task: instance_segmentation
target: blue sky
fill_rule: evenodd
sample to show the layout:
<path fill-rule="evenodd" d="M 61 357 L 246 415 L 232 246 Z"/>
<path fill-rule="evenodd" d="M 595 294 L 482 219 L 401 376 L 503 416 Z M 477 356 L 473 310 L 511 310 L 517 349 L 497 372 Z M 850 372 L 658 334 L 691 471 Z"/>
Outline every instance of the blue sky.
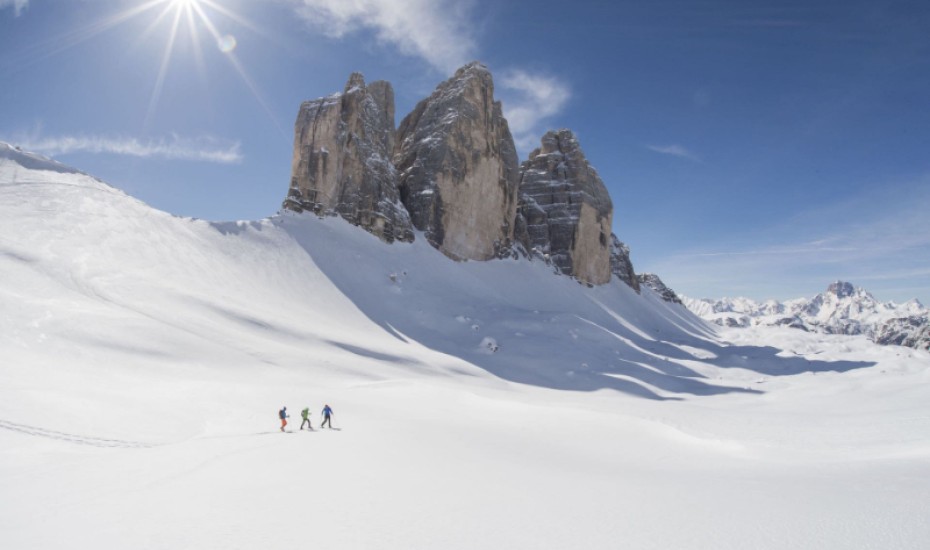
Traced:
<path fill-rule="evenodd" d="M 835 279 L 849 280 L 885 300 L 930 299 L 930 5 L 926 2 L 581 1 L 319 0 L 0 0 L 0 139 L 43 152 L 101 178 L 156 207 L 175 214 L 217 220 L 262 218 L 277 212 L 288 188 L 294 118 L 300 102 L 341 90 L 351 71 L 392 82 L 397 96 L 397 121 L 461 64 L 476 58 L 488 64 L 523 158 L 546 129 L 571 127 L 612 193 L 615 233 L 631 247 L 636 270 L 658 272 L 676 291 L 695 297 L 743 296 L 781 299 L 814 295 Z"/>

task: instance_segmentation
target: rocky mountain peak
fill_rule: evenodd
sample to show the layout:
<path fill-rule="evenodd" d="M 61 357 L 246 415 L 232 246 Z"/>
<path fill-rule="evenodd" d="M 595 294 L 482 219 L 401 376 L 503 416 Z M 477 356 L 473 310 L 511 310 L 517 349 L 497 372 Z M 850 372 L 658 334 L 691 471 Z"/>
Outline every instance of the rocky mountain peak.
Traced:
<path fill-rule="evenodd" d="M 667 302 L 678 304 L 682 304 L 682 301 L 676 293 L 671 288 L 667 287 L 658 275 L 651 273 L 638 274 L 638 280 L 641 286 L 644 286 L 652 290 L 658 294 L 660 298 Z"/>
<path fill-rule="evenodd" d="M 364 75 L 359 72 L 353 72 L 350 76 L 344 88 L 344 93 L 349 93 L 355 91 L 362 90 L 366 89 Z"/>
<path fill-rule="evenodd" d="M 574 133 L 568 128 L 547 131 L 541 138 L 541 146 L 530 153 L 529 157 L 532 159 L 539 155 L 547 155 L 556 152 L 566 155 L 583 155 L 580 150 L 580 145 Z"/>
<path fill-rule="evenodd" d="M 594 168 L 590 166 L 575 135 L 568 129 L 548 131 L 541 139 L 541 146 L 533 151 L 521 167 L 518 212 L 518 239 L 530 253 L 544 256 L 563 273 L 592 284 L 603 284 L 609 281 L 611 274 L 611 232 L 613 208 L 612 202 L 604 184 Z"/>
<path fill-rule="evenodd" d="M 845 298 L 853 296 L 856 291 L 855 287 L 850 283 L 838 280 L 830 284 L 827 289 L 827 293 L 832 294 L 838 298 Z"/>
<path fill-rule="evenodd" d="M 519 178 L 517 153 L 500 102 L 494 100 L 493 78 L 484 65 L 474 62 L 459 69 L 453 77 L 440 84 L 430 96 L 418 103 L 412 112 L 404 118 L 398 129 L 394 161 L 398 171 L 400 196 L 416 228 L 422 230 L 430 243 L 453 259 L 487 260 L 508 253 L 511 248 Z"/>
<path fill-rule="evenodd" d="M 301 105 L 295 125 L 295 137 L 290 190 L 284 208 L 297 211 L 310 210 L 320 215 L 337 214 L 389 242 L 395 240 L 412 241 L 413 234 L 408 214 L 399 201 L 397 186 L 397 174 L 391 160 L 394 146 L 394 106 L 393 89 L 389 83 L 381 81 L 366 86 L 362 73 L 352 73 L 342 93 L 305 102 Z"/>
<path fill-rule="evenodd" d="M 481 62 L 477 60 L 469 62 L 457 69 L 452 79 L 460 79 L 468 75 L 483 74 L 489 76 L 491 75 L 490 70 Z"/>
<path fill-rule="evenodd" d="M 847 282 L 836 281 L 829 285 L 825 292 L 814 297 L 804 306 L 803 311 L 804 315 L 817 319 L 821 324 L 831 325 L 846 319 L 857 321 L 842 330 L 846 333 L 858 333 L 860 320 L 873 313 L 887 310 L 897 306 L 879 303 L 868 291 Z"/>

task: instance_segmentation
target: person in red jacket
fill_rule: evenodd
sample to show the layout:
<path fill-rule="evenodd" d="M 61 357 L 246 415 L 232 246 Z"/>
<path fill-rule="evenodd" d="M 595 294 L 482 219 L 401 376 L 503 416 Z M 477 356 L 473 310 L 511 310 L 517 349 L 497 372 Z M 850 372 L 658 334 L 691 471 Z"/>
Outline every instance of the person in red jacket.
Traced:
<path fill-rule="evenodd" d="M 279 411 L 279 417 L 281 421 L 281 425 L 280 429 L 283 433 L 287 424 L 287 418 L 289 418 L 286 411 L 286 406 Z"/>

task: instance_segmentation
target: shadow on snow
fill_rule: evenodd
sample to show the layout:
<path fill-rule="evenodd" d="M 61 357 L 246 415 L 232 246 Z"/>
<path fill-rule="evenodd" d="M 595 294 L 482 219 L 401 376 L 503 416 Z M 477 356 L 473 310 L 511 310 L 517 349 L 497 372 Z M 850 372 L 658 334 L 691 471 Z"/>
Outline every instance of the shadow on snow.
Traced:
<path fill-rule="evenodd" d="M 824 371 L 843 372 L 875 365 L 869 362 L 838 361 L 832 362 L 778 355 L 783 351 L 772 347 L 732 346 L 720 341 L 713 329 L 679 305 L 665 303 L 647 289 L 640 295 L 615 278 L 608 284 L 590 289 L 564 276 L 557 276 L 538 270 L 525 272 L 536 278 L 535 283 L 510 274 L 508 269 L 526 269 L 511 261 L 455 263 L 441 256 L 426 264 L 429 271 L 405 288 L 375 270 L 389 270 L 373 259 L 367 268 L 340 271 L 340 262 L 325 256 L 346 253 L 297 230 L 291 234 L 306 249 L 326 275 L 361 311 L 391 335 L 403 341 L 412 340 L 430 348 L 463 359 L 503 379 L 553 389 L 581 391 L 613 390 L 653 400 L 676 400 L 691 396 L 710 396 L 728 394 L 762 394 L 760 390 L 747 388 L 747 376 L 728 376 L 727 369 L 740 369 L 769 377 Z M 355 354 L 396 363 L 402 359 L 368 349 L 339 345 Z M 411 255 L 391 262 L 423 262 L 408 249 L 392 252 Z"/>

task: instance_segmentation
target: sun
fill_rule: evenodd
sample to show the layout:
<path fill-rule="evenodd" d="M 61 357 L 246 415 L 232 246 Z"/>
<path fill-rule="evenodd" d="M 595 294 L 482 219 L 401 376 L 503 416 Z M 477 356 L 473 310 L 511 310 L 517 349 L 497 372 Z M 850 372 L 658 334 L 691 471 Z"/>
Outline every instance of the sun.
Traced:
<path fill-rule="evenodd" d="M 272 42 L 276 41 L 275 35 L 257 26 L 253 22 L 224 5 L 228 0 L 112 0 L 129 6 L 84 26 L 78 27 L 28 47 L 24 51 L 24 56 L 40 59 L 58 54 L 132 21 L 138 21 L 150 18 L 146 27 L 135 38 L 135 47 L 152 41 L 161 46 L 162 51 L 145 115 L 143 126 L 147 129 L 154 118 L 179 35 L 186 32 L 192 45 L 193 57 L 202 78 L 206 74 L 204 50 L 218 52 L 231 66 L 276 127 L 283 138 L 289 139 L 288 134 L 263 98 L 258 87 L 240 62 L 235 51 L 239 44 L 234 34 L 222 30 L 223 26 L 229 28 L 233 22 L 236 28 L 244 28 Z"/>
<path fill-rule="evenodd" d="M 220 25 L 227 25 L 231 22 L 267 38 L 272 35 L 224 5 L 224 0 L 139 0 L 126 8 L 85 26 L 75 29 L 37 45 L 34 53 L 43 56 L 53 55 L 69 49 L 123 24 L 150 17 L 147 28 L 135 38 L 137 45 L 152 41 L 159 42 L 158 36 L 164 36 L 161 56 L 144 120 L 144 126 L 148 127 L 153 119 L 171 63 L 179 35 L 186 32 L 193 47 L 194 59 L 201 75 L 205 74 L 204 50 L 213 46 L 229 63 L 270 118 L 282 135 L 287 135 L 264 100 L 258 88 L 235 54 L 239 42 L 233 34 L 222 31 Z"/>
<path fill-rule="evenodd" d="M 213 38 L 219 50 L 229 56 L 233 65 L 253 91 L 257 93 L 247 75 L 233 55 L 236 43 L 235 38 L 230 35 L 222 35 L 204 7 L 210 8 L 221 13 L 232 13 L 213 0 L 152 0 L 147 4 L 143 4 L 142 9 L 160 7 L 160 12 L 153 20 L 145 34 L 149 34 L 166 19 L 171 21 L 159 69 L 146 114 L 144 126 L 149 125 L 155 113 L 161 94 L 179 32 L 182 26 L 186 26 L 194 47 L 194 56 L 201 73 L 203 72 L 203 53 L 201 45 L 201 32 L 204 28 Z"/>
<path fill-rule="evenodd" d="M 237 40 L 233 35 L 222 33 L 212 19 L 211 15 L 219 14 L 260 34 L 265 34 L 258 29 L 248 20 L 222 5 L 219 0 L 151 0 L 142 8 L 164 6 L 161 12 L 153 22 L 150 28 L 157 26 L 160 21 L 166 18 L 171 18 L 172 22 L 164 50 L 162 61 L 150 101 L 145 122 L 147 127 L 154 114 L 161 92 L 162 87 L 170 62 L 178 32 L 184 20 L 194 46 L 195 58 L 203 73 L 203 54 L 201 48 L 200 31 L 205 29 L 212 39 L 219 51 L 223 53 L 263 109 L 269 116 L 282 135 L 286 137 L 286 133 L 263 98 L 258 88 L 239 61 L 234 52 L 237 46 Z"/>

